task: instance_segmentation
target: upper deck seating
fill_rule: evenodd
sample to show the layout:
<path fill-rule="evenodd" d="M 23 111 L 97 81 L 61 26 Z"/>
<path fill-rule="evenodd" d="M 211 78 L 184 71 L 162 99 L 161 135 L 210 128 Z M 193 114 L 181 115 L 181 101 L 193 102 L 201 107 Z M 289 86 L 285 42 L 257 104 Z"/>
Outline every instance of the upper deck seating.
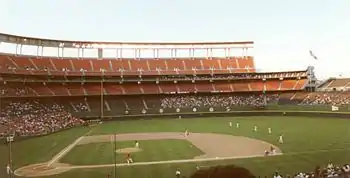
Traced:
<path fill-rule="evenodd" d="M 48 71 L 55 72 L 53 71 L 82 72 L 88 73 L 91 72 L 104 72 L 121 71 L 128 72 L 132 71 L 137 72 L 141 72 L 144 74 L 171 74 L 188 73 L 192 74 L 194 72 L 202 73 L 206 71 L 205 73 L 222 71 L 223 73 L 232 72 L 230 73 L 245 72 L 255 72 L 255 69 L 253 57 L 241 57 L 219 58 L 198 58 L 190 59 L 186 58 L 166 59 L 154 59 L 150 58 L 144 59 L 92 59 L 70 58 L 58 58 L 22 56 L 13 56 L 2 54 L 0 57 L 0 67 L 6 71 L 28 71 L 29 74 L 32 71 Z"/>

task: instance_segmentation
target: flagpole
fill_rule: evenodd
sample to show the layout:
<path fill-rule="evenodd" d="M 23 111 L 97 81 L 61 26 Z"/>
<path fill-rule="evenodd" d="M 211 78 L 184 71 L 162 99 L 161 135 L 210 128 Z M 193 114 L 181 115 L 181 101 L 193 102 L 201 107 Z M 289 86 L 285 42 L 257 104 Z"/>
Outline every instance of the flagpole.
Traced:
<path fill-rule="evenodd" d="M 114 178 L 117 178 L 116 173 L 116 167 L 117 169 L 116 162 L 116 149 L 117 151 L 116 146 L 116 135 L 114 132 L 114 150 L 113 151 L 114 155 L 113 153 L 114 157 Z"/>

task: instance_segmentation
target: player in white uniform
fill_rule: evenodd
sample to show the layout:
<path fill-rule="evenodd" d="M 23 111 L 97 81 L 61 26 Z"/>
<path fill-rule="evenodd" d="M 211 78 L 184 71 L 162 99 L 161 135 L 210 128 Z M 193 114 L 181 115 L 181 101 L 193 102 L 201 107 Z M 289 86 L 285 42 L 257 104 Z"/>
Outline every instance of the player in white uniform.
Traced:
<path fill-rule="evenodd" d="M 236 123 L 236 128 L 239 128 L 240 124 L 239 126 L 239 123 Z"/>
<path fill-rule="evenodd" d="M 257 126 L 254 126 L 253 130 L 256 132 L 257 132 L 258 128 Z"/>
<path fill-rule="evenodd" d="M 268 133 L 271 134 L 272 133 L 272 129 L 270 128 L 268 128 Z"/>
<path fill-rule="evenodd" d="M 135 141 L 135 148 L 139 148 L 139 142 L 137 141 Z"/>
<path fill-rule="evenodd" d="M 232 127 L 232 122 L 229 122 L 229 127 Z"/>
<path fill-rule="evenodd" d="M 179 169 L 177 169 L 175 173 L 176 177 L 179 178 L 181 177 L 181 173 Z"/>
<path fill-rule="evenodd" d="M 280 135 L 279 138 L 279 143 L 283 143 L 284 142 L 283 139 L 283 135 Z"/>
<path fill-rule="evenodd" d="M 187 128 L 185 131 L 185 137 L 189 136 L 189 132 Z"/>
<path fill-rule="evenodd" d="M 11 178 L 12 172 L 12 170 L 10 164 L 7 164 L 6 169 L 7 173 Z"/>

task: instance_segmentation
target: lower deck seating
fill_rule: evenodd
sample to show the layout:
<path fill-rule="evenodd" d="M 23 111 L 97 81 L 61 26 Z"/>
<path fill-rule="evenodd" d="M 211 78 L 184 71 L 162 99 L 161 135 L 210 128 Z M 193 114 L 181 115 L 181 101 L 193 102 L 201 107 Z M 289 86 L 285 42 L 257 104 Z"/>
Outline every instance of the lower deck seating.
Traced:
<path fill-rule="evenodd" d="M 208 110 L 211 106 L 216 110 L 226 111 L 227 108 L 248 107 L 254 107 L 262 105 L 266 102 L 271 104 L 306 105 L 350 105 L 350 92 L 320 92 L 314 93 L 298 92 L 292 91 L 294 92 L 282 93 L 268 93 L 265 95 L 259 92 L 257 93 L 234 93 L 188 94 L 138 95 L 110 96 L 101 98 L 97 96 L 83 96 L 49 97 L 42 97 L 34 98 L 49 107 L 56 105 L 62 106 L 67 111 L 73 115 L 79 117 L 98 117 L 102 116 L 106 117 L 111 116 L 137 115 L 148 114 L 158 114 L 162 112 L 175 113 L 177 108 L 184 112 L 191 112 L 194 107 L 198 109 L 204 108 L 203 112 Z M 0 108 L 5 108 L 9 103 L 24 100 L 23 98 L 12 97 L 14 98 L 4 98 L 0 104 Z"/>

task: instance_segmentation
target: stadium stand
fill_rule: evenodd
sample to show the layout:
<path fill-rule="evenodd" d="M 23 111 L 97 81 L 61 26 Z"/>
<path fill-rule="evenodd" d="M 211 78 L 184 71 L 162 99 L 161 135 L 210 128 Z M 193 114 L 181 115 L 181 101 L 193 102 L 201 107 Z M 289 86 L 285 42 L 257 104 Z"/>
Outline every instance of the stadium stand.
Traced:
<path fill-rule="evenodd" d="M 348 78 L 331 78 L 327 80 L 326 81 L 319 85 L 319 89 L 323 91 L 349 91 L 350 87 L 350 79 Z"/>
<path fill-rule="evenodd" d="M 191 43 L 161 44 L 149 43 L 147 48 L 151 47 L 153 51 L 153 57 L 145 57 L 139 54 L 142 49 L 136 49 L 134 55 L 128 56 L 122 55 L 122 49 L 117 49 L 115 57 L 104 57 L 102 47 L 97 47 L 98 56 L 92 57 L 86 57 L 81 55 L 77 57 L 69 57 L 62 55 L 64 47 L 77 49 L 81 51 L 82 47 L 91 45 L 84 42 L 60 42 L 42 39 L 42 44 L 31 42 L 32 45 L 58 48 L 58 57 L 46 57 L 38 48 L 36 57 L 23 54 L 11 54 L 0 54 L 0 74 L 1 120 L 0 124 L 8 126 L 5 133 L 13 131 L 20 135 L 34 135 L 43 134 L 83 124 L 81 119 L 94 118 L 121 117 L 139 115 L 173 113 L 212 111 L 226 111 L 239 108 L 256 108 L 263 107 L 270 103 L 278 103 L 283 96 L 289 96 L 288 102 L 295 102 L 296 95 L 309 84 L 309 70 L 261 73 L 256 70 L 254 58 L 247 53 L 248 48 L 252 48 L 253 42 L 203 43 Z M 179 49 L 174 48 L 170 49 L 171 56 L 166 57 L 159 55 L 162 48 L 158 49 L 152 47 L 161 45 L 179 45 Z M 18 124 L 21 119 L 27 122 L 38 123 L 33 126 L 33 133 L 19 131 L 22 125 Z M 16 36 L 16 43 L 21 47 L 28 44 L 26 38 Z M 201 57 L 194 55 L 195 50 L 206 50 L 207 55 Z M 233 55 L 232 51 L 238 48 L 244 50 L 244 55 Z M 218 47 L 225 54 L 219 57 L 212 55 Z M 180 56 L 174 55 L 177 50 L 183 50 L 190 55 Z M 1 34 L 4 43 L 13 43 L 7 35 Z M 11 114 L 11 110 L 16 110 L 15 115 Z M 213 48 L 209 45 L 220 45 Z M 199 44 L 200 48 L 192 47 Z M 41 111 L 47 114 L 42 116 Z"/>

